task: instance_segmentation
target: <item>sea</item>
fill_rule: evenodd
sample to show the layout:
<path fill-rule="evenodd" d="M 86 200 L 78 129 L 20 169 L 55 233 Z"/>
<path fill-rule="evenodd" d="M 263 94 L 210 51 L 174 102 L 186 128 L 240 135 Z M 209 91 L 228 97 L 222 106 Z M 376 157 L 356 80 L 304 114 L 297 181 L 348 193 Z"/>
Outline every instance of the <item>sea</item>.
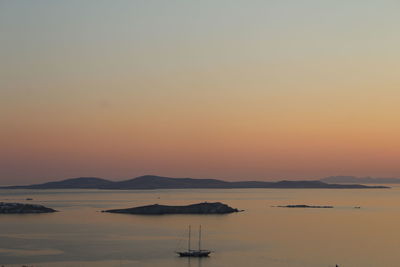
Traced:
<path fill-rule="evenodd" d="M 390 189 L 190 189 L 168 190 L 0 190 L 0 202 L 13 202 L 41 204 L 59 211 L 55 213 L 41 214 L 0 214 L 0 266 L 32 266 L 36 267 L 61 266 L 105 266 L 220 267 L 243 266 L 248 267 L 333 267 L 337 265 L 341 267 L 400 267 L 400 187 L 395 185 Z M 106 213 L 100 212 L 107 209 L 122 208 L 153 204 L 184 205 L 201 202 L 221 202 L 244 211 L 222 215 L 135 215 Z M 198 227 L 202 225 L 202 248 L 212 250 L 211 256 L 207 258 L 181 258 L 174 252 L 186 249 L 188 245 L 188 225 L 192 228 L 191 248 L 198 248 Z M 331 205 L 335 208 L 284 208 L 276 206 L 293 204 L 320 205 Z"/>

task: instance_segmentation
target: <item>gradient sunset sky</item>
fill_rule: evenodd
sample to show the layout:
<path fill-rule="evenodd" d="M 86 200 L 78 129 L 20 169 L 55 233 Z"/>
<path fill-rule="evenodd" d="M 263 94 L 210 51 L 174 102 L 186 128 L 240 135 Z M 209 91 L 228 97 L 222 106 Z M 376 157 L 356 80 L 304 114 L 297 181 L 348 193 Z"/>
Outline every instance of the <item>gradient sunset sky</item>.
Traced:
<path fill-rule="evenodd" d="M 17 1 L 0 1 L 0 184 L 21 184 L 84 176 L 124 179 L 146 174 L 180 177 L 265 180 L 290 179 L 309 179 L 340 174 L 362 176 L 400 177 L 400 1 L 298 1 L 214 1 L 98 1 Z"/>

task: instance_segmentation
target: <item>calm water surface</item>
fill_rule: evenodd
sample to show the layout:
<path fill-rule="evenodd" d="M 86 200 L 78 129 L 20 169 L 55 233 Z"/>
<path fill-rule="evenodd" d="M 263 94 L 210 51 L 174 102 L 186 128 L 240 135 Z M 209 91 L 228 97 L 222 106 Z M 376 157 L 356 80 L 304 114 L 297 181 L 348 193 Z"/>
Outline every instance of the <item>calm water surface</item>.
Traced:
<path fill-rule="evenodd" d="M 375 266 L 400 266 L 400 187 L 390 189 L 346 190 L 314 189 L 244 189 L 210 190 L 206 189 L 188 190 L 136 190 L 128 191 L 106 190 L 0 190 L 0 201 L 38 203 L 61 211 L 51 214 L 15 215 L 0 215 L 0 265 L 19 266 L 26 264 L 37 266 L 140 266 L 187 267 L 275 266 L 280 267 L 288 266 L 327 267 L 338 264 L 342 267 Z M 172 215 L 152 216 L 100 213 L 102 209 L 123 208 L 157 203 L 174 205 L 197 203 L 203 201 L 220 201 L 246 212 L 226 215 Z M 201 223 L 203 230 L 203 247 L 215 251 L 210 258 L 203 259 L 178 258 L 173 252 L 178 249 L 185 249 L 187 228 L 190 223 L 194 229 Z M 335 209 L 292 209 L 271 207 L 288 204 L 333 205 Z M 192 244 L 196 247 L 196 236 Z M 353 208 L 361 205 L 361 209 Z"/>

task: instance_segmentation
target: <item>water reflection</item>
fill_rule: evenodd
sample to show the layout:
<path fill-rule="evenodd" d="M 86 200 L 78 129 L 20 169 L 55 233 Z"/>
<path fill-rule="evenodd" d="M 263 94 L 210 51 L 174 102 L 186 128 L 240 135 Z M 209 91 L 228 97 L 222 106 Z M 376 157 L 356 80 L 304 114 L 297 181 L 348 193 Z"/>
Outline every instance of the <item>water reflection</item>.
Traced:
<path fill-rule="evenodd" d="M 187 267 L 200 267 L 204 266 L 202 264 L 203 260 L 208 260 L 205 258 L 200 258 L 202 257 L 196 258 L 187 257 L 186 262 L 187 260 Z"/>
<path fill-rule="evenodd" d="M 400 189 L 395 188 L 388 190 L 291 190 L 269 189 L 199 190 L 109 191 L 93 190 L 18 190 L 14 191 L 0 190 L 1 199 L 23 199 L 34 195 L 32 203 L 44 204 L 61 211 L 53 214 L 27 215 L 0 215 L 0 263 L 5 265 L 70 266 L 121 266 L 129 266 L 133 266 L 194 267 L 266 266 L 283 267 L 312 267 L 331 266 L 334 262 L 342 266 L 398 266 L 400 255 L 397 250 L 400 233 L 397 229 L 400 221 Z M 160 202 L 161 198 L 162 204 L 179 205 L 209 201 L 220 201 L 246 211 L 225 216 L 211 215 L 189 215 L 141 216 L 100 213 L 101 209 L 130 207 Z M 180 239 L 187 239 L 183 230 L 189 225 L 204 225 L 203 247 L 217 251 L 208 258 L 179 258 L 173 251 Z M 287 209 L 270 207 L 288 204 L 331 205 L 339 208 L 327 209 Z M 362 209 L 346 208 L 356 206 Z"/>

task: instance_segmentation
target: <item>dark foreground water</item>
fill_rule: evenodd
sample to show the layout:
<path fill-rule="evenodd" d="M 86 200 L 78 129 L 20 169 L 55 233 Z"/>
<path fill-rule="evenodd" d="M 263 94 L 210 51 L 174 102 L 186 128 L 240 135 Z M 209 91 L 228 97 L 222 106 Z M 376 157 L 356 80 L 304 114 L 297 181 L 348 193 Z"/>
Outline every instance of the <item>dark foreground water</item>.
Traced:
<path fill-rule="evenodd" d="M 16 215 L 0 215 L 0 266 L 19 266 L 26 264 L 37 266 L 135 266 L 192 267 L 271 266 L 282 267 L 286 266 L 327 267 L 337 264 L 341 267 L 355 267 L 400 266 L 400 188 L 386 189 L 356 189 L 352 190 L 308 189 L 288 189 L 166 190 L 134 190 L 130 191 L 102 190 L 0 190 L 0 201 L 38 203 L 61 211 L 51 214 Z M 189 204 L 204 201 L 219 201 L 246 211 L 227 215 L 172 215 L 152 216 L 100 213 L 102 209 L 121 208 L 151 204 Z M 200 223 L 203 228 L 203 247 L 215 251 L 211 257 L 203 259 L 178 258 L 173 251 L 185 248 L 187 228 L 190 223 L 195 230 Z M 271 206 L 287 204 L 334 205 L 335 209 L 300 209 L 278 208 Z M 197 236 L 194 236 L 193 246 L 196 246 Z"/>

